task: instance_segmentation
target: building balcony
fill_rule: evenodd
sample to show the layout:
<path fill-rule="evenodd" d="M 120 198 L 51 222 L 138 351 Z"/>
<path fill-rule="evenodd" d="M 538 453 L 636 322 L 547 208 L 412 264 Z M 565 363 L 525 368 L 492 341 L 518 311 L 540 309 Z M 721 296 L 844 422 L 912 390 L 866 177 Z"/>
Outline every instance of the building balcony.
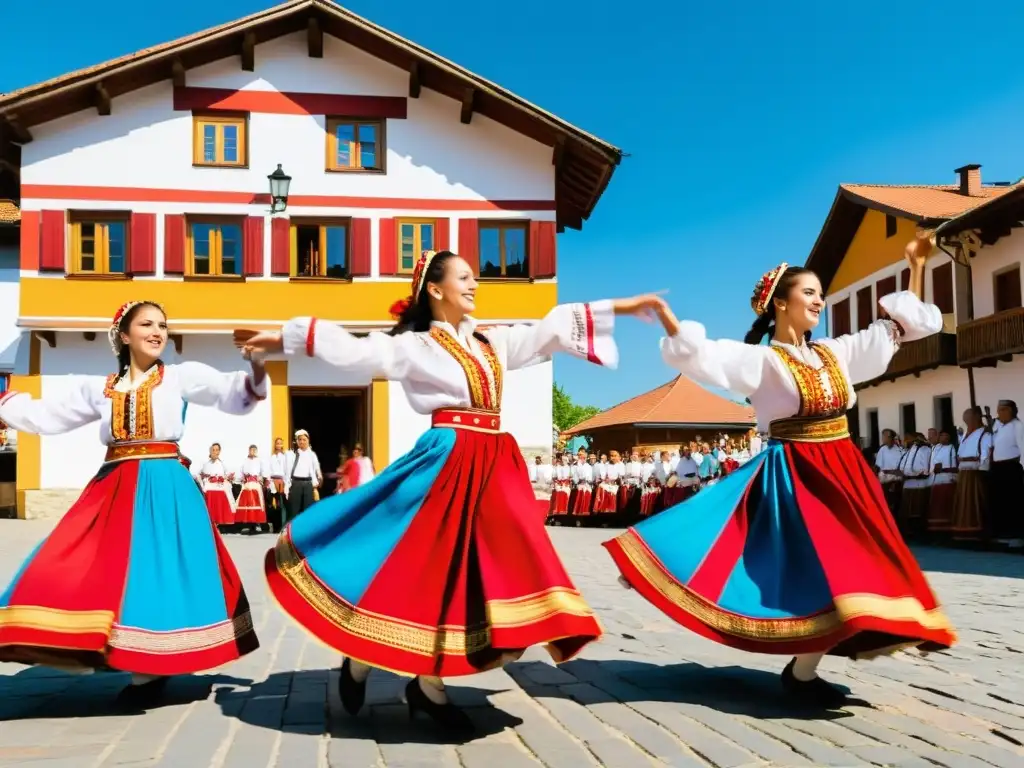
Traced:
<path fill-rule="evenodd" d="M 942 366 L 957 366 L 957 335 L 950 333 L 940 333 L 921 339 L 904 343 L 893 358 L 885 374 L 873 380 L 856 385 L 854 389 L 859 390 L 910 375 L 917 375 L 924 371 L 938 368 Z"/>
<path fill-rule="evenodd" d="M 970 321 L 959 326 L 957 330 L 958 362 L 961 367 L 986 366 L 993 366 L 1002 361 L 1009 361 L 1012 355 L 1024 353 L 1024 307 L 996 313 Z"/>

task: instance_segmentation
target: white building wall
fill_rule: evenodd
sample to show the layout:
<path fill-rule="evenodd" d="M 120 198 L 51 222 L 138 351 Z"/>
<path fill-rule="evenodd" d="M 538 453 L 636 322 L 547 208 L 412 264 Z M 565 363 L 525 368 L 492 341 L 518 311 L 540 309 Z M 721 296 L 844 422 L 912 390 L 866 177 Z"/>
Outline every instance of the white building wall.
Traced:
<path fill-rule="evenodd" d="M 860 433 L 863 439 L 870 439 L 870 410 L 877 410 L 879 430 L 892 429 L 901 435 L 904 426 L 901 422 L 901 406 L 912 402 L 915 406 L 915 418 L 917 431 L 924 432 L 930 427 L 940 428 L 936 412 L 935 397 L 952 396 L 952 407 L 955 426 L 961 426 L 961 415 L 970 405 L 969 385 L 967 372 L 959 367 L 944 366 L 938 369 L 922 372 L 919 377 L 911 375 L 857 392 L 860 418 Z"/>
<path fill-rule="evenodd" d="M 974 317 L 979 318 L 993 314 L 995 310 L 995 299 L 994 282 L 995 276 L 1015 266 L 1022 267 L 1022 275 L 1024 275 L 1024 237 L 1019 230 L 1013 230 L 1011 235 L 997 241 L 994 245 L 983 247 L 971 263 L 972 273 L 972 283 L 974 294 Z"/>
<path fill-rule="evenodd" d="M 995 368 L 974 368 L 976 404 L 984 409 L 987 405 L 994 417 L 999 400 L 1004 399 L 1014 400 L 1020 409 L 1024 409 L 1024 356 L 1015 355 L 1010 362 L 999 362 Z"/>
<path fill-rule="evenodd" d="M 17 364 L 22 331 L 17 326 L 19 304 L 19 254 L 17 246 L 0 245 L 0 372 L 10 373 L 19 372 Z"/>

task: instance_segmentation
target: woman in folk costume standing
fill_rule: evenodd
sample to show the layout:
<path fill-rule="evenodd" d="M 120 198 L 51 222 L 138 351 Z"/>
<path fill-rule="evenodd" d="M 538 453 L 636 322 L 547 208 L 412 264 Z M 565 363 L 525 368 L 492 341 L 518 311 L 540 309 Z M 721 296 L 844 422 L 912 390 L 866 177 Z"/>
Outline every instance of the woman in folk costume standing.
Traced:
<path fill-rule="evenodd" d="M 562 453 L 558 459 L 558 463 L 553 469 L 553 475 L 550 514 L 551 518 L 557 520 L 565 518 L 569 512 L 569 505 L 572 489 L 572 468 L 570 464 L 570 456 L 566 453 Z"/>
<path fill-rule="evenodd" d="M 268 524 L 263 491 L 262 464 L 258 456 L 258 449 L 256 445 L 249 445 L 247 458 L 241 463 L 240 472 L 242 483 L 242 489 L 237 501 L 235 519 L 238 524 L 248 526 L 256 526 L 248 530 L 258 530 L 259 526 Z"/>
<path fill-rule="evenodd" d="M 345 492 L 365 484 L 372 480 L 375 475 L 372 461 L 364 454 L 362 445 L 356 442 L 351 455 L 340 468 L 338 480 L 338 493 Z"/>
<path fill-rule="evenodd" d="M 581 448 L 578 452 L 576 461 L 572 467 L 573 492 L 570 501 L 570 513 L 575 517 L 580 518 L 589 516 L 593 507 L 594 477 L 593 467 L 587 461 L 586 450 Z M 581 521 L 577 520 L 577 525 Z"/>
<path fill-rule="evenodd" d="M 952 436 L 946 428 L 939 432 L 939 443 L 931 449 L 931 473 L 930 496 L 927 511 L 927 529 L 930 535 L 938 537 L 947 538 L 952 527 L 957 475 L 957 460 L 956 447 L 952 442 Z"/>
<path fill-rule="evenodd" d="M 63 396 L 39 400 L 11 391 L 0 400 L 0 418 L 26 433 L 59 434 L 99 421 L 99 438 L 107 447 L 105 463 L 61 521 L 25 562 L 0 599 L 0 660 L 84 669 L 110 668 L 137 673 L 120 698 L 124 704 L 143 706 L 158 699 L 168 675 L 192 673 L 220 666 L 258 648 L 245 594 L 234 565 L 211 522 L 201 494 L 183 463 L 178 444 L 183 432 L 184 404 L 212 406 L 230 414 L 247 415 L 265 395 L 268 384 L 262 363 L 251 356 L 252 373 L 222 373 L 195 361 L 165 366 L 160 360 L 168 336 L 165 312 L 153 302 L 130 302 L 121 307 L 111 325 L 110 338 L 119 362 L 118 372 L 107 377 L 74 377 Z"/>
<path fill-rule="evenodd" d="M 990 522 L 987 503 L 988 475 L 992 450 L 992 434 L 985 428 L 981 408 L 975 405 L 965 411 L 963 415 L 966 431 L 957 449 L 957 478 L 953 512 L 952 533 L 955 540 L 977 542 L 988 538 L 990 533 Z"/>
<path fill-rule="evenodd" d="M 763 653 L 797 655 L 782 672 L 785 691 L 806 702 L 830 708 L 844 704 L 845 695 L 816 676 L 817 666 L 825 653 L 861 659 L 913 646 L 936 650 L 953 645 L 955 634 L 888 511 L 878 482 L 849 436 L 846 411 L 855 402 L 854 384 L 882 375 L 902 341 L 929 336 L 943 327 L 939 309 L 920 302 L 924 265 L 932 243 L 923 236 L 907 246 L 913 291 L 887 295 L 879 301 L 891 319 L 881 319 L 859 333 L 808 343 L 825 305 L 820 282 L 812 271 L 781 265 L 759 281 L 752 301 L 758 319 L 744 342 L 708 340 L 698 322 L 679 322 L 667 307 L 660 315 L 669 337 L 662 342 L 663 359 L 689 377 L 749 398 L 771 439 L 763 451 L 739 470 L 707 490 L 606 543 L 626 582 L 673 619 L 699 634 L 734 648 Z M 758 344 L 767 333 L 773 339 L 769 347 Z"/>
<path fill-rule="evenodd" d="M 223 462 L 220 458 L 222 448 L 219 443 L 213 443 L 209 450 L 209 459 L 201 466 L 199 474 L 207 508 L 211 520 L 219 529 L 235 523 L 235 499 L 232 493 L 231 483 L 232 477 L 227 471 Z"/>
<path fill-rule="evenodd" d="M 305 317 L 290 321 L 281 333 L 236 333 L 242 347 L 311 355 L 346 369 L 401 382 L 413 409 L 432 417 L 432 426 L 412 449 L 369 483 L 350 492 L 324 500 L 290 523 L 265 562 L 270 588 L 283 608 L 310 632 L 345 655 L 339 683 L 343 706 L 354 715 L 364 703 L 366 681 L 371 665 L 417 676 L 405 689 L 410 712 L 423 711 L 445 727 L 462 732 L 473 727 L 466 714 L 447 701 L 440 677 L 473 674 L 517 659 L 528 646 L 544 643 L 556 661 L 568 660 L 602 633 L 595 617 L 567 575 L 534 508 L 536 503 L 521 452 L 512 436 L 501 429 L 500 407 L 505 372 L 529 366 L 560 350 L 607 367 L 618 364 L 613 336 L 614 314 L 646 314 L 659 299 L 650 297 L 555 307 L 538 325 L 480 329 L 469 315 L 475 308 L 476 279 L 470 265 L 450 251 L 425 252 L 415 267 L 411 298 L 392 309 L 399 322 L 389 334 L 373 333 L 358 339 L 336 325 Z"/>

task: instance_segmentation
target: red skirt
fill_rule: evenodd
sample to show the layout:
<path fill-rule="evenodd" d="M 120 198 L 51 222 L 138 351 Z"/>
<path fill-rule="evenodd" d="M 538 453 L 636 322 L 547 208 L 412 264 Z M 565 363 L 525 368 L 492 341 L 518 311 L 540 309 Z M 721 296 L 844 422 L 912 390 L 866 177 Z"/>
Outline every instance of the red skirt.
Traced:
<path fill-rule="evenodd" d="M 618 488 L 618 501 L 619 509 L 626 510 L 638 490 L 638 486 L 625 483 Z"/>
<path fill-rule="evenodd" d="M 643 489 L 641 497 L 641 504 L 640 511 L 642 516 L 647 517 L 653 514 L 657 511 L 657 507 L 663 489 L 655 487 L 656 488 L 647 488 Z"/>
<path fill-rule="evenodd" d="M 238 523 L 259 524 L 266 524 L 267 520 L 262 489 L 257 480 L 251 480 L 247 478 L 238 499 L 234 521 Z"/>
<path fill-rule="evenodd" d="M 405 674 L 450 676 L 471 674 L 515 660 L 531 645 L 544 644 L 557 663 L 571 658 L 602 633 L 597 620 L 562 566 L 541 519 L 532 513 L 536 502 L 523 455 L 511 435 L 436 427 L 423 435 L 411 451 L 369 482 L 343 494 L 327 497 L 291 521 L 265 562 L 270 589 L 285 611 L 318 639 L 354 659 Z"/>
<path fill-rule="evenodd" d="M 586 516 L 590 515 L 591 511 L 593 492 L 592 488 L 588 486 L 575 486 L 570 503 L 572 514 L 575 516 Z"/>
<path fill-rule="evenodd" d="M 210 518 L 214 525 L 230 525 L 236 522 L 234 509 L 233 510 L 228 490 L 220 488 L 210 488 L 203 491 Z"/>
<path fill-rule="evenodd" d="M 551 506 L 550 515 L 567 515 L 569 510 L 569 504 L 571 488 L 568 484 L 560 485 L 556 483 L 552 492 L 551 499 Z"/>
<path fill-rule="evenodd" d="M 594 501 L 594 510 L 595 514 L 600 514 L 615 513 L 617 510 L 617 492 L 606 488 L 604 484 L 600 484 L 597 489 Z"/>

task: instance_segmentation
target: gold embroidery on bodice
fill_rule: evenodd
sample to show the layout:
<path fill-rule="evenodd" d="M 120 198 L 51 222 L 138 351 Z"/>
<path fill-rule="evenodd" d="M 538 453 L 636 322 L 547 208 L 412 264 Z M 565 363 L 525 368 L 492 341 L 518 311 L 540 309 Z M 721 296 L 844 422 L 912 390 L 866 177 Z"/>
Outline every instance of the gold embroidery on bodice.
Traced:
<path fill-rule="evenodd" d="M 158 364 L 136 388 L 121 392 L 116 387 L 120 375 L 111 373 L 107 378 L 103 394 L 112 402 L 111 433 L 115 442 L 147 440 L 152 440 L 154 436 L 154 422 L 152 406 L 152 395 L 154 388 L 162 382 L 164 374 L 164 365 Z"/>
<path fill-rule="evenodd" d="M 472 408 L 496 413 L 500 411 L 503 383 L 503 369 L 490 343 L 479 337 L 475 337 L 481 349 L 486 365 L 468 350 L 446 330 L 436 326 L 430 330 L 430 336 L 459 363 L 465 373 L 469 389 Z"/>
<path fill-rule="evenodd" d="M 844 413 L 848 409 L 850 398 L 850 390 L 834 352 L 825 344 L 810 344 L 810 348 L 814 350 L 823 364 L 820 370 L 797 358 L 785 347 L 775 345 L 771 347 L 793 376 L 800 395 L 800 410 L 797 415 L 801 417 L 826 417 Z"/>

